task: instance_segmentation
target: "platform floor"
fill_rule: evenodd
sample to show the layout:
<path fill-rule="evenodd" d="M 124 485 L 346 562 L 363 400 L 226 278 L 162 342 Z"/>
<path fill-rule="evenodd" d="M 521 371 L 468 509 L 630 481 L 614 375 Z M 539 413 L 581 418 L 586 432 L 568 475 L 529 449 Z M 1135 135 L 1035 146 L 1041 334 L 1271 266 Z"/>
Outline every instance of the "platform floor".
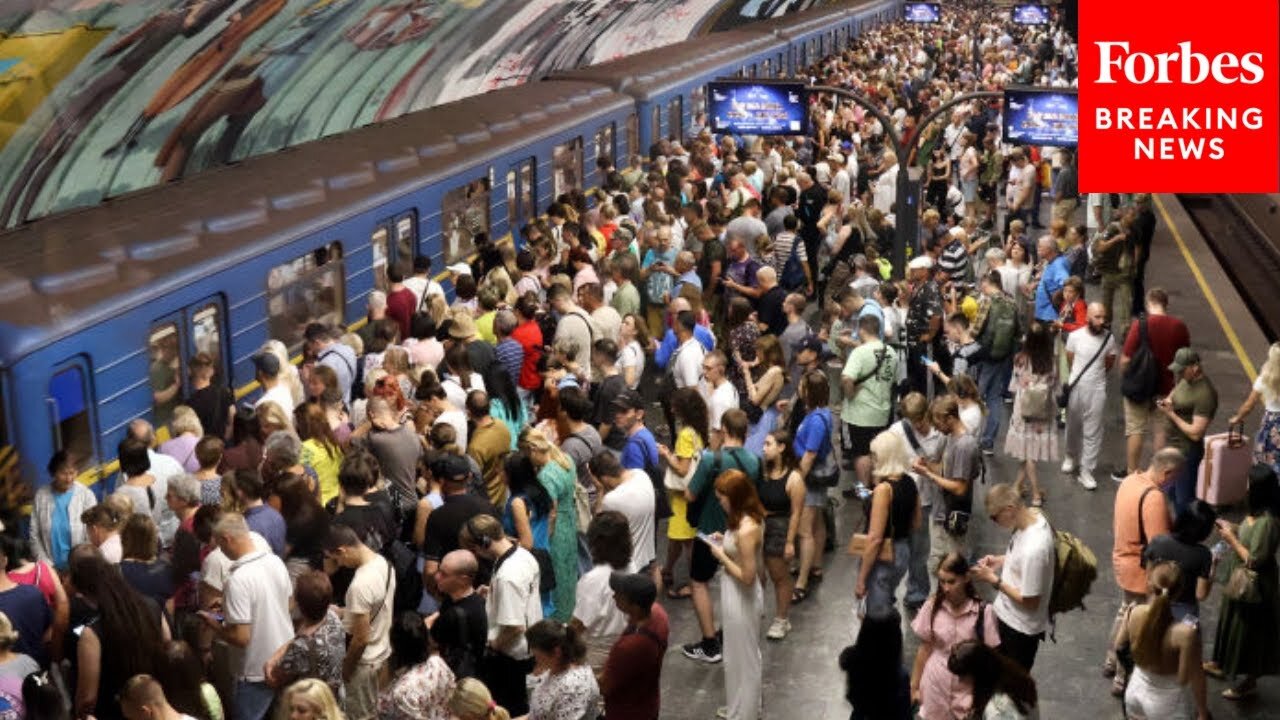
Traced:
<path fill-rule="evenodd" d="M 1056 642 L 1042 645 L 1033 674 L 1038 682 L 1041 718 L 1107 720 L 1124 717 L 1120 703 L 1109 694 L 1110 682 L 1099 673 L 1108 633 L 1119 600 L 1110 565 L 1111 523 L 1115 486 L 1106 476 L 1116 464 L 1123 465 L 1123 420 L 1118 389 L 1108 399 L 1106 435 L 1096 491 L 1088 492 L 1070 479 L 1059 478 L 1059 468 L 1043 463 L 1038 470 L 1047 494 L 1045 512 L 1057 527 L 1075 532 L 1096 551 L 1100 572 L 1085 610 L 1059 616 Z M 1159 196 L 1155 202 L 1159 222 L 1148 272 L 1148 287 L 1160 285 L 1170 293 L 1170 312 L 1184 319 L 1220 395 L 1220 408 L 1210 432 L 1221 432 L 1249 388 L 1251 375 L 1265 357 L 1267 343 L 1201 237 L 1172 196 Z M 798 720 L 832 720 L 849 717 L 850 708 L 843 698 L 844 678 L 836 664 L 839 651 L 852 642 L 858 625 L 853 613 L 854 562 L 842 550 L 862 513 L 848 503 L 838 510 L 837 552 L 827 556 L 826 579 L 790 614 L 794 630 L 783 642 L 769 642 L 762 637 L 773 611 L 771 587 L 766 593 L 766 605 L 760 628 L 764 662 L 764 717 Z M 725 701 L 722 666 L 697 663 L 680 655 L 680 644 L 696 640 L 699 634 L 690 600 L 663 600 L 671 619 L 671 645 L 663 670 L 663 720 L 712 720 Z M 1244 704 L 1233 704 L 1219 697 L 1224 683 L 1209 680 L 1210 706 L 1215 718 L 1280 718 L 1280 679 L 1263 678 L 1257 696 Z M 976 512 L 971 535 L 980 554 L 1003 552 L 1009 536 Z M 1219 586 L 1203 606 L 1206 655 L 1211 647 L 1221 593 Z M 998 455 L 987 459 L 988 483 L 1013 480 L 1016 464 Z M 907 663 L 913 657 L 918 643 L 906 628 Z M 985 487 L 978 486 L 974 505 L 980 508 Z M 1258 416 L 1255 412 L 1248 432 L 1256 431 Z M 712 594 L 718 607 L 718 585 Z"/>

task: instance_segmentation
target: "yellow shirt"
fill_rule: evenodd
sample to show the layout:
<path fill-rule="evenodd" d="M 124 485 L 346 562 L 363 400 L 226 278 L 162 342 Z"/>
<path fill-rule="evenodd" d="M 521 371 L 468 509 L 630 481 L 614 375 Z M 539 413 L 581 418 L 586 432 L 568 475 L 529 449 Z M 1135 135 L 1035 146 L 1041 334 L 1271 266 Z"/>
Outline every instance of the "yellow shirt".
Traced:
<path fill-rule="evenodd" d="M 318 478 L 322 505 L 326 504 L 330 499 L 337 497 L 339 492 L 338 475 L 344 456 L 340 448 L 335 448 L 332 455 L 318 439 L 308 439 L 302 443 L 302 463 L 315 471 Z"/>

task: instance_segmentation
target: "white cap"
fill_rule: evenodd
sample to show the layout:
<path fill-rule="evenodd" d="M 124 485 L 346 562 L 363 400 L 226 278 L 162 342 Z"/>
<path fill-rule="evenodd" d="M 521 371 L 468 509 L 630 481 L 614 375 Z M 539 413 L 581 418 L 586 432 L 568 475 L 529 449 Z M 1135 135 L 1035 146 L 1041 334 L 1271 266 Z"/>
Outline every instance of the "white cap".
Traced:
<path fill-rule="evenodd" d="M 912 270 L 919 269 L 931 269 L 934 264 L 932 258 L 927 255 L 922 255 L 914 258 L 908 263 L 908 268 Z"/>
<path fill-rule="evenodd" d="M 833 151 L 827 155 L 827 159 L 834 161 L 841 164 L 845 163 L 845 159 L 844 155 L 839 152 Z"/>
<path fill-rule="evenodd" d="M 448 271 L 457 275 L 471 275 L 472 271 L 470 265 L 464 262 L 460 262 L 447 266 Z"/>

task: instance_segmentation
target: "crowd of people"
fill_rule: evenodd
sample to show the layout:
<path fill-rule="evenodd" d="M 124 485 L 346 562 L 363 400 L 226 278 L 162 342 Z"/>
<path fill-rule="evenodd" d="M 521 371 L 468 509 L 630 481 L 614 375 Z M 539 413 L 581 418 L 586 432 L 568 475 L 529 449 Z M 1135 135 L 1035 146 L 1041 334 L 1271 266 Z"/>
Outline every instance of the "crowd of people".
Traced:
<path fill-rule="evenodd" d="M 818 83 L 848 88 L 878 105 L 913 152 L 899 159 L 885 127 L 861 106 L 818 94 L 812 101 L 812 135 L 792 138 L 716 136 L 700 125 L 618 168 L 601 158 L 602 188 L 561 196 L 508 247 L 479 238 L 477 259 L 450 265 L 452 300 L 433 278 L 430 258 L 390 267 L 359 329 L 308 325 L 300 365 L 274 340 L 253 358 L 261 396 L 239 406 L 201 355 L 191 361 L 191 395 L 165 402 L 169 439 L 135 419 L 118 449 L 120 474 L 101 498 L 75 481 L 81 459 L 56 453 L 26 521 L 6 518 L 0 548 L 0 694 L 15 718 L 300 719 L 653 720 L 661 716 L 660 678 L 671 639 L 666 608 L 689 599 L 699 633 L 679 647 L 689 661 L 724 665 L 725 718 L 762 717 L 761 619 L 773 598 L 765 639 L 784 643 L 792 628 L 791 607 L 810 600 L 836 538 L 831 509 L 841 495 L 863 509 L 847 550 L 856 557 L 857 641 L 840 656 L 853 718 L 1021 718 L 1038 716 L 1034 663 L 1050 624 L 1058 548 L 1046 511 L 1057 495 L 1097 488 L 1107 393 L 1122 391 L 1127 455 L 1117 466 L 1112 565 L 1123 600 L 1103 667 L 1131 717 L 1208 717 L 1206 676 L 1237 678 L 1223 696 L 1243 699 L 1280 666 L 1276 647 L 1280 529 L 1280 344 L 1231 422 L 1265 405 L 1242 523 L 1229 523 L 1196 497 L 1196 481 L 1219 398 L 1166 291 L 1143 283 L 1156 222 L 1147 195 L 1079 194 L 1071 152 L 1002 146 L 998 105 L 962 102 L 941 122 L 918 128 L 921 118 L 963 93 L 1014 84 L 1072 85 L 1075 42 L 1062 27 L 1020 29 L 986 10 L 952 5 L 938 26 L 888 24 L 807 70 Z M 892 267 L 897 179 L 903 163 L 925 170 L 924 210 L 907 267 Z M 968 533 L 978 496 L 991 522 L 1012 534 L 1005 554 L 976 557 Z M 1199 611 L 1215 572 L 1228 579 L 1212 652 L 1203 658 Z M 1011 483 L 988 477 L 986 458 L 999 452 L 1018 463 Z M 920 644 L 913 660 L 904 658 L 903 615 Z M 1203 545 L 1215 530 L 1223 542 L 1213 554 Z"/>

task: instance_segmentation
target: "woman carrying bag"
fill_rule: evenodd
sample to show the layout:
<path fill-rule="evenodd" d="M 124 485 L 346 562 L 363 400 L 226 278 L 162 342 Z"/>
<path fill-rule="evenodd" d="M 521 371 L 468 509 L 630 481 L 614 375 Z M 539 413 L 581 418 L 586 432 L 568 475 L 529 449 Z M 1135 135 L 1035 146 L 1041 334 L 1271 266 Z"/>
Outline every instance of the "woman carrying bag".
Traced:
<path fill-rule="evenodd" d="M 910 553 L 909 541 L 912 533 L 922 520 L 918 491 L 913 480 L 907 477 L 909 458 L 906 442 L 900 435 L 886 431 L 879 434 L 872 441 L 870 447 L 874 463 L 872 474 L 873 487 L 867 519 L 865 534 L 854 534 L 849 553 L 861 559 L 854 594 L 859 599 L 861 616 L 877 619 L 885 618 L 893 611 L 895 603 L 895 589 L 907 572 Z"/>

